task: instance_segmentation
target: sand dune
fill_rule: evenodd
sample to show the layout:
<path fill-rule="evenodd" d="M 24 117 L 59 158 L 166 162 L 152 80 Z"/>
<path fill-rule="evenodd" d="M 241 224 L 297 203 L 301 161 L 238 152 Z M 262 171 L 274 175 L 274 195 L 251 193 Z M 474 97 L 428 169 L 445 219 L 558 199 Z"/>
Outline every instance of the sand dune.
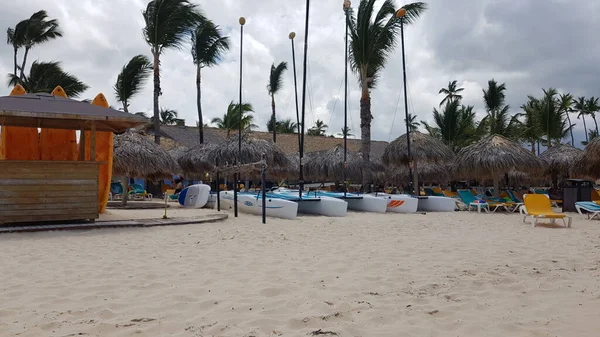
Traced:
<path fill-rule="evenodd" d="M 25 233 L 0 236 L 0 336 L 307 336 L 597 336 L 600 329 L 600 222 L 575 219 L 572 229 L 530 228 L 516 215 L 479 215 L 472 213 L 459 212 L 450 214 L 405 215 L 395 214 L 374 215 L 354 213 L 343 219 L 304 217 L 296 221 L 274 220 L 263 226 L 259 217 L 245 215 L 222 223 L 138 229 L 110 229 L 76 232 Z"/>

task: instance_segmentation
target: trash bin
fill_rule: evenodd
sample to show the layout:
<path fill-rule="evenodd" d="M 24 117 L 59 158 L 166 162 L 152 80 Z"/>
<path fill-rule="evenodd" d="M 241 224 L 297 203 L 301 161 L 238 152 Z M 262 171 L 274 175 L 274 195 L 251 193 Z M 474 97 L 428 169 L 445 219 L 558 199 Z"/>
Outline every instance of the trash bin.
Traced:
<path fill-rule="evenodd" d="M 562 208 L 563 212 L 576 212 L 575 203 L 578 201 L 591 201 L 591 195 L 593 188 L 593 182 L 587 180 L 577 179 L 568 179 L 563 182 L 562 186 L 563 190 L 563 199 Z"/>

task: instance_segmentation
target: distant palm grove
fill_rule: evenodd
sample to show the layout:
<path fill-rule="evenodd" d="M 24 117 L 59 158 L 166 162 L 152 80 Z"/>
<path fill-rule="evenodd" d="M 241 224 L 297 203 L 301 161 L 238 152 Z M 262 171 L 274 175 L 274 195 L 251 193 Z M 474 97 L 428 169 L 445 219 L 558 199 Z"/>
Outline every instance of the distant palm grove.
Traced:
<path fill-rule="evenodd" d="M 478 121 L 474 106 L 463 105 L 463 90 L 456 79 L 439 90 L 441 101 L 433 107 L 430 121 L 418 120 L 416 114 L 410 114 L 407 123 L 411 131 L 423 130 L 446 144 L 456 151 L 487 135 L 497 134 L 520 142 L 534 153 L 538 153 L 541 146 L 547 147 L 566 142 L 575 147 L 573 132 L 574 120 L 581 121 L 585 130 L 584 145 L 600 134 L 595 114 L 600 111 L 599 99 L 595 97 L 576 97 L 549 87 L 531 95 L 520 107 L 511 107 L 506 104 L 506 84 L 491 78 L 482 90 L 481 101 L 485 109 L 485 116 Z M 178 112 L 161 106 L 161 56 L 168 50 L 189 50 L 194 62 L 187 65 L 195 74 L 197 122 L 199 144 L 204 142 L 203 130 L 205 117 L 202 107 L 202 69 L 209 67 L 216 67 L 230 48 L 230 38 L 194 4 L 187 0 L 153 0 L 148 3 L 142 13 L 144 24 L 142 35 L 148 47 L 148 54 L 132 55 L 131 59 L 123 61 L 123 66 L 114 83 L 114 94 L 123 111 L 131 112 L 131 99 L 141 91 L 151 77 L 153 92 L 153 111 L 150 120 L 154 129 L 156 143 L 160 143 L 160 125 L 178 123 Z M 401 20 L 395 15 L 399 7 L 391 0 L 359 0 L 356 14 L 352 8 L 346 9 L 349 45 L 349 57 L 351 69 L 356 76 L 360 87 L 360 135 L 363 160 L 369 161 L 371 134 L 372 109 L 371 93 L 384 81 L 381 75 L 399 40 Z M 41 10 L 7 28 L 7 42 L 13 51 L 13 71 L 8 76 L 8 86 L 20 84 L 29 92 L 50 92 L 58 85 L 62 86 L 69 97 L 77 98 L 90 87 L 74 74 L 68 72 L 69 65 L 56 61 L 34 61 L 28 64 L 31 49 L 60 38 L 65 34 L 56 19 L 51 19 L 46 11 Z M 298 133 L 301 125 L 290 119 L 277 119 L 277 95 L 281 92 L 288 67 L 288 62 L 280 60 L 264 71 L 266 88 L 263 97 L 252 97 L 251 100 L 270 100 L 271 116 L 266 125 L 275 143 L 277 133 Z M 259 128 L 254 122 L 254 109 L 251 102 L 221 102 L 223 117 L 211 116 L 210 121 L 215 127 L 227 130 L 228 135 L 239 128 L 249 131 Z M 406 12 L 402 23 L 409 28 L 427 11 L 427 5 L 421 1 L 403 5 Z M 328 132 L 328 126 L 320 119 L 306 129 L 306 134 L 316 136 L 354 136 L 348 127 L 340 132 Z"/>

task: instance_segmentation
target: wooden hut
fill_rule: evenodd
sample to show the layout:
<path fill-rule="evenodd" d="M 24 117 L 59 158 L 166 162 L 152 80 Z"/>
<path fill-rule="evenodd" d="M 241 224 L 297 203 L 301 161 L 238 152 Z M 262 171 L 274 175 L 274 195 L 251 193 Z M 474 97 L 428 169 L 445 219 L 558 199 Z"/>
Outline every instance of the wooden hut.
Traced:
<path fill-rule="evenodd" d="M 18 96 L 8 96 L 0 97 L 0 126 L 7 127 L 39 128 L 76 130 L 88 132 L 81 132 L 80 144 L 90 144 L 89 149 L 85 146 L 80 146 L 78 160 L 65 161 L 27 160 L 14 160 L 6 159 L 0 160 L 0 224 L 11 223 L 79 220 L 93 220 L 99 217 L 98 197 L 99 193 L 99 170 L 103 162 L 96 161 L 96 132 L 120 132 L 148 122 L 145 118 L 112 109 L 47 94 L 26 94 Z M 10 142 L 5 147 L 18 145 Z M 91 138 L 85 142 L 86 134 Z"/>

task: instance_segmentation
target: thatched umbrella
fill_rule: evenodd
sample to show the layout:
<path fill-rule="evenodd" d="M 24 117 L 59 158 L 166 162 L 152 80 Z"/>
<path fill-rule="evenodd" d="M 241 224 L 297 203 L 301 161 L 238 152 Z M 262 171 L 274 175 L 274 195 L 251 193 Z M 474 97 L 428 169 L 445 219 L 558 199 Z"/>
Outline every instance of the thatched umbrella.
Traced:
<path fill-rule="evenodd" d="M 600 178 L 600 138 L 595 138 L 591 140 L 579 157 L 575 161 L 571 169 L 572 175 L 582 177 L 590 178 L 594 180 Z"/>
<path fill-rule="evenodd" d="M 572 167 L 576 160 L 580 158 L 583 153 L 581 149 L 576 148 L 569 145 L 560 144 L 551 147 L 539 155 L 539 158 L 545 162 L 547 166 L 545 171 L 547 175 L 551 176 L 553 185 L 557 183 L 559 175 L 567 177 L 569 174 Z"/>
<path fill-rule="evenodd" d="M 307 154 L 307 158 L 304 167 L 307 177 L 320 180 L 329 181 L 344 181 L 344 149 L 342 145 L 337 145 L 327 150 L 317 151 Z M 350 180 L 361 180 L 363 168 L 362 154 L 352 151 L 347 151 L 347 160 L 346 177 Z M 378 161 L 371 161 L 371 165 L 368 169 L 372 172 L 384 171 L 383 165 Z"/>
<path fill-rule="evenodd" d="M 418 191 L 418 182 L 419 170 L 418 163 L 449 163 L 454 154 L 451 149 L 440 141 L 429 135 L 414 130 L 410 135 L 413 174 L 414 186 L 415 190 Z M 384 164 L 400 166 L 405 165 L 409 165 L 407 142 L 407 135 L 404 134 L 389 144 L 385 150 L 382 158 Z"/>
<path fill-rule="evenodd" d="M 127 132 L 114 136 L 113 169 L 113 174 L 122 176 L 123 194 L 123 205 L 127 204 L 128 180 L 130 177 L 154 180 L 165 178 L 169 178 L 180 170 L 174 159 L 162 148 L 141 135 L 133 132 Z"/>
<path fill-rule="evenodd" d="M 457 177 L 473 178 L 477 177 L 484 178 L 491 178 L 494 183 L 494 192 L 498 197 L 499 193 L 499 180 L 507 173 L 513 170 L 516 170 L 527 173 L 532 173 L 542 171 L 544 166 L 543 161 L 519 144 L 501 136 L 497 135 L 492 135 L 486 137 L 479 141 L 460 150 L 454 162 L 454 172 Z"/>
<path fill-rule="evenodd" d="M 216 149 L 218 145 L 213 143 L 207 144 L 206 143 L 179 153 L 180 154 L 174 153 L 177 157 L 177 161 L 186 175 L 193 176 L 200 176 L 204 173 L 211 171 L 214 169 L 215 162 L 207 159 L 210 152 Z"/>
<path fill-rule="evenodd" d="M 428 162 L 419 164 L 418 177 L 419 181 L 428 182 L 446 182 L 450 180 L 451 176 L 451 166 L 452 165 Z M 387 177 L 391 182 L 404 184 L 410 181 L 409 171 L 407 166 L 388 166 L 387 171 Z"/>

